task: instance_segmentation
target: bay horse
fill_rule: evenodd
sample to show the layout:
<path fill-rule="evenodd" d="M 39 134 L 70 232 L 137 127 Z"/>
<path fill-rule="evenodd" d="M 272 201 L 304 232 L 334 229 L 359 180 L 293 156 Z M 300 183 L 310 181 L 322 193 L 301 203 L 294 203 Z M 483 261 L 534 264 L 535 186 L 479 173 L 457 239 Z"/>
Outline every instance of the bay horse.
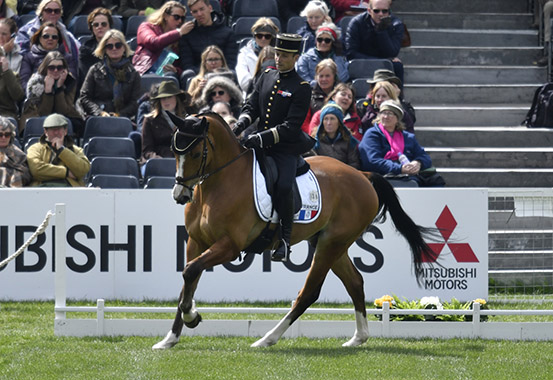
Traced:
<path fill-rule="evenodd" d="M 253 200 L 253 153 L 242 146 L 224 120 L 218 114 L 206 113 L 181 119 L 171 116 L 177 127 L 172 140 L 172 148 L 176 157 L 176 183 L 171 191 L 176 203 L 185 204 L 185 223 L 189 236 L 186 247 L 187 263 L 182 273 L 184 284 L 180 293 L 177 311 L 171 330 L 164 339 L 154 345 L 152 349 L 167 349 L 177 344 L 184 324 L 190 328 L 196 327 L 202 319 L 192 300 L 202 272 L 217 265 L 233 261 L 259 236 L 266 224 L 257 214 Z M 347 253 L 348 249 L 373 222 L 382 220 L 388 210 L 396 228 L 410 244 L 416 273 L 422 261 L 432 261 L 435 255 L 424 240 L 431 233 L 430 229 L 416 225 L 402 208 L 393 187 L 379 174 L 361 172 L 331 157 L 316 156 L 306 158 L 320 185 L 322 210 L 318 218 L 309 224 L 293 224 L 291 244 L 307 239 L 316 250 L 304 285 L 290 310 L 275 327 L 254 343 L 251 347 L 265 347 L 274 345 L 295 320 L 318 299 L 325 278 L 330 270 L 341 280 L 353 302 L 356 322 L 355 334 L 342 346 L 357 346 L 366 342 L 369 336 L 362 276 L 353 264 Z"/>

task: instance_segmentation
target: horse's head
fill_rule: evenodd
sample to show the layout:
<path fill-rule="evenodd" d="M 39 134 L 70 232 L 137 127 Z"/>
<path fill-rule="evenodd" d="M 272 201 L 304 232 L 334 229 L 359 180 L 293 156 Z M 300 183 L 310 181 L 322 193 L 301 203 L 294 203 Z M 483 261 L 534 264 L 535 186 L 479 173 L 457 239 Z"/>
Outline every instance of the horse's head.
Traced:
<path fill-rule="evenodd" d="M 190 201 L 192 197 L 195 185 L 201 180 L 208 162 L 208 144 L 212 144 L 209 140 L 208 133 L 209 124 L 207 119 L 204 117 L 199 118 L 194 116 L 189 116 L 184 119 L 178 117 L 168 112 L 169 116 L 175 125 L 176 129 L 172 137 L 171 148 L 176 158 L 176 183 L 172 190 L 173 197 L 177 203 L 184 204 Z"/>

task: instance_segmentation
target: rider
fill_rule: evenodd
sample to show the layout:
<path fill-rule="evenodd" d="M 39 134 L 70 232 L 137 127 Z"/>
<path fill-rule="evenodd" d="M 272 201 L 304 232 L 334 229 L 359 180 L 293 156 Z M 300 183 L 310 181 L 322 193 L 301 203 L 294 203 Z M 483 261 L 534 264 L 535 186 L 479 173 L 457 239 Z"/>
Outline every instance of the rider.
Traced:
<path fill-rule="evenodd" d="M 296 72 L 294 66 L 299 57 L 302 40 L 301 36 L 296 34 L 277 34 L 275 60 L 277 70 L 267 69 L 259 78 L 252 93 L 248 98 L 234 127 L 234 133 L 238 135 L 258 118 L 257 130 L 245 140 L 244 147 L 262 149 L 266 154 L 274 159 L 278 169 L 278 176 L 275 193 L 273 196 L 274 206 L 280 218 L 280 238 L 277 249 L 273 253 L 271 257 L 272 261 L 287 261 L 290 253 L 290 239 L 294 213 L 293 186 L 299 156 L 312 148 L 314 141 L 301 130 L 301 126 L 309 109 L 311 94 L 311 88 L 308 82 L 304 81 Z"/>

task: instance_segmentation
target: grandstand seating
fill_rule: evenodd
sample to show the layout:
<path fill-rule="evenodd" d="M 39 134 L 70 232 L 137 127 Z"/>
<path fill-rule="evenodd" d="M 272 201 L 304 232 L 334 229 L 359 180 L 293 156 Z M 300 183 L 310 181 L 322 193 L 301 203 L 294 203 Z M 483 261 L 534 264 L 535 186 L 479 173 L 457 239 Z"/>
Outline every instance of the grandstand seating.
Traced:
<path fill-rule="evenodd" d="M 348 70 L 351 81 L 358 78 L 372 78 L 374 73 L 378 69 L 386 69 L 394 71 L 393 65 L 390 60 L 386 59 L 354 59 L 349 61 Z"/>
<path fill-rule="evenodd" d="M 34 137 L 30 137 L 23 146 L 24 146 L 24 150 L 25 154 L 27 152 L 29 147 L 34 144 L 38 142 L 40 138 L 39 136 L 32 136 Z"/>
<path fill-rule="evenodd" d="M 305 24 L 306 18 L 301 16 L 294 16 L 289 19 L 287 24 L 286 31 L 288 33 L 295 33 Z"/>
<path fill-rule="evenodd" d="M 358 99 L 364 99 L 371 87 L 371 85 L 367 82 L 367 78 L 358 78 L 353 80 L 352 85 L 355 91 L 355 98 Z"/>
<path fill-rule="evenodd" d="M 89 139 L 96 136 L 111 137 L 128 137 L 133 128 L 132 122 L 128 118 L 122 117 L 109 117 L 109 118 L 98 116 L 93 116 L 88 118 L 85 124 L 83 139 L 83 145 L 87 143 Z"/>
<path fill-rule="evenodd" d="M 90 187 L 99 187 L 105 189 L 139 189 L 139 182 L 136 177 L 129 175 L 117 175 L 103 174 L 99 174 L 92 177 L 92 179 L 88 185 Z"/>
<path fill-rule="evenodd" d="M 128 157 L 135 158 L 135 148 L 134 143 L 130 138 L 116 137 L 103 137 L 97 136 L 91 138 L 84 147 L 84 152 L 90 161 L 91 160 L 99 156 L 122 157 Z"/>
<path fill-rule="evenodd" d="M 146 21 L 146 16 L 142 15 L 133 15 L 128 18 L 125 33 L 125 38 L 128 40 L 132 38 L 132 37 L 136 37 L 138 28 L 142 22 Z"/>
<path fill-rule="evenodd" d="M 247 16 L 262 17 L 279 17 L 278 8 L 276 0 L 265 0 L 261 1 L 257 0 L 235 0 L 233 4 L 232 19 L 236 20 L 241 17 Z"/>
<path fill-rule="evenodd" d="M 99 174 L 120 175 L 131 175 L 138 179 L 140 178 L 139 170 L 137 161 L 133 158 L 129 157 L 121 157 L 100 156 L 92 158 L 91 165 L 88 175 L 91 179 L 95 175 Z"/>
<path fill-rule="evenodd" d="M 46 116 L 40 117 L 32 117 L 27 119 L 25 124 L 25 128 L 23 134 L 23 138 L 22 145 L 25 146 L 28 141 L 31 137 L 40 137 L 44 131 L 43 126 L 44 120 Z M 71 120 L 66 118 L 68 122 L 68 135 L 72 136 L 73 132 Z"/>
<path fill-rule="evenodd" d="M 175 183 L 175 178 L 173 177 L 159 176 L 151 176 L 153 177 L 149 177 L 144 187 L 144 189 L 172 189 Z"/>
<path fill-rule="evenodd" d="M 147 181 L 149 177 L 158 176 L 170 177 L 174 179 L 175 174 L 176 162 L 175 158 L 150 158 L 144 165 L 144 182 L 148 182 Z"/>
<path fill-rule="evenodd" d="M 180 83 L 179 83 L 178 79 L 172 76 L 162 76 L 152 73 L 148 73 L 141 76 L 141 94 L 143 94 L 149 92 L 153 84 L 160 83 L 163 81 L 171 80 L 175 82 L 178 87 L 180 87 Z"/>

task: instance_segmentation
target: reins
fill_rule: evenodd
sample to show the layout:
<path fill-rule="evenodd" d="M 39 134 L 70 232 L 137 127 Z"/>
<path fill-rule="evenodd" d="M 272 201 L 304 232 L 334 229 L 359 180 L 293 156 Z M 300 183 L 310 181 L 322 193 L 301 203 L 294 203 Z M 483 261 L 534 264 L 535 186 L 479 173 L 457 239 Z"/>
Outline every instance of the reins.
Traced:
<path fill-rule="evenodd" d="M 205 169 L 207 164 L 207 154 L 208 156 L 207 141 L 213 149 L 213 144 L 207 133 L 208 131 L 208 127 L 206 127 L 201 135 L 182 132 L 177 130 L 175 135 L 180 134 L 188 137 L 192 137 L 195 139 L 183 149 L 178 148 L 175 141 L 175 137 L 173 137 L 173 142 L 172 146 L 175 151 L 183 155 L 196 146 L 200 139 L 203 141 L 204 145 L 203 144 L 202 160 L 199 168 L 196 174 L 184 178 L 179 176 L 175 177 L 175 183 L 192 190 L 192 188 L 184 183 L 198 178 L 200 184 L 212 175 L 224 169 L 239 159 L 251 149 L 246 150 L 235 157 L 228 162 L 210 172 L 205 173 Z"/>

